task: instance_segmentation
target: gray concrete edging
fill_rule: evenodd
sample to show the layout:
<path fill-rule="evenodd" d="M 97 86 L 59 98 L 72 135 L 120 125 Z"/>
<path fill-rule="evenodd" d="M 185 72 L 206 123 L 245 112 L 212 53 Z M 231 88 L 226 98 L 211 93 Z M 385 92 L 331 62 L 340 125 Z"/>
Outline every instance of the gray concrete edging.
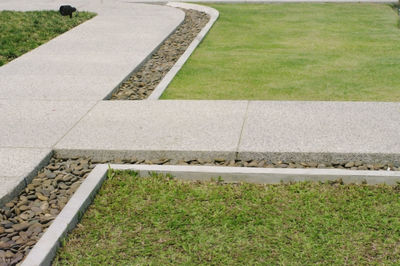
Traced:
<path fill-rule="evenodd" d="M 186 50 L 181 56 L 178 60 L 160 82 L 154 90 L 146 100 L 158 100 L 171 82 L 176 75 L 194 51 L 204 38 L 215 22 L 219 18 L 219 13 L 216 9 L 208 7 L 195 4 L 182 3 L 176 2 L 168 2 L 167 6 L 186 9 L 191 9 L 207 13 L 210 17 L 209 21 L 199 33 Z"/>
<path fill-rule="evenodd" d="M 107 165 L 100 165 L 95 167 L 68 202 L 64 208 L 49 227 L 32 249 L 21 265 L 24 266 L 34 266 L 51 265 L 60 244 L 65 235 L 74 228 L 86 209 L 92 201 L 96 193 L 106 178 L 107 172 Z"/>
<path fill-rule="evenodd" d="M 221 178 L 226 182 L 245 182 L 263 184 L 276 184 L 290 182 L 313 181 L 319 182 L 332 181 L 340 179 L 345 183 L 353 183 L 358 184 L 365 183 L 373 185 L 378 184 L 396 185 L 400 180 L 400 171 L 371 171 L 336 169 L 329 169 L 309 168 L 305 169 L 293 168 L 263 168 L 241 167 L 211 166 L 193 166 L 171 165 L 124 165 L 112 164 L 111 168 L 117 170 L 129 170 L 138 171 L 141 176 L 147 176 L 152 173 L 170 174 L 175 177 L 181 179 L 201 181 L 206 181 L 215 178 Z"/>
<path fill-rule="evenodd" d="M 263 184 L 278 184 L 282 182 L 317 181 L 325 182 L 330 180 L 332 181 L 340 179 L 345 183 L 355 183 L 382 184 L 395 185 L 400 182 L 400 171 L 369 171 L 334 169 L 302 169 L 268 168 L 232 167 L 216 166 L 190 166 L 168 165 L 124 165 L 114 164 L 110 165 L 102 164 L 95 167 L 48 229 L 33 248 L 23 262 L 22 266 L 50 265 L 63 238 L 70 231 L 74 228 L 85 211 L 92 201 L 104 181 L 105 181 L 109 167 L 116 170 L 128 170 L 137 171 L 140 176 L 148 176 L 153 173 L 170 174 L 176 178 L 187 180 L 196 180 L 205 181 L 214 178 L 220 178 L 225 182 L 245 182 Z"/>
<path fill-rule="evenodd" d="M 119 82 L 118 85 L 113 88 L 103 99 L 104 101 L 107 100 L 111 100 L 112 95 L 118 90 L 121 85 L 122 84 L 126 81 L 145 64 L 160 47 L 174 32 L 178 29 L 184 21 L 184 19 L 182 19 L 182 21 L 177 25 L 173 31 L 171 31 L 169 35 L 164 38 L 146 57 L 132 70 L 131 70 L 129 74 L 126 75 L 124 79 Z"/>

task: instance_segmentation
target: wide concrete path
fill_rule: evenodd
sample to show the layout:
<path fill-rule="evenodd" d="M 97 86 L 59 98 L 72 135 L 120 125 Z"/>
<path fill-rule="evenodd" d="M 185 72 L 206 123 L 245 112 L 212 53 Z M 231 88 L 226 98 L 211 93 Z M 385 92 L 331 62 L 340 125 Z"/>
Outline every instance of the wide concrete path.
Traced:
<path fill-rule="evenodd" d="M 373 160 L 400 160 L 400 103 L 346 102 L 224 101 L 187 101 L 163 100 L 161 101 L 104 101 L 97 104 L 55 147 L 62 155 L 69 156 L 87 155 L 105 159 L 131 156 L 152 158 L 159 157 L 195 158 L 198 156 L 211 158 L 222 157 L 247 159 L 262 158 L 294 160 L 346 160 L 359 159 L 368 161 Z"/>
<path fill-rule="evenodd" d="M 3 170 L 0 176 L 0 199 L 14 190 L 16 186 L 22 186 L 30 175 L 50 154 L 54 146 L 97 103 L 107 97 L 115 87 L 143 62 L 162 41 L 169 36 L 184 19 L 184 14 L 181 10 L 165 6 L 125 3 L 114 1 L 62 1 L 42 0 L 38 1 L 18 0 L 2 0 L 0 4 L 0 10 L 16 10 L 20 11 L 37 10 L 57 10 L 61 4 L 72 4 L 82 11 L 86 10 L 98 13 L 96 17 L 63 34 L 0 68 L 0 165 Z M 65 17 L 59 19 L 70 19 Z"/>

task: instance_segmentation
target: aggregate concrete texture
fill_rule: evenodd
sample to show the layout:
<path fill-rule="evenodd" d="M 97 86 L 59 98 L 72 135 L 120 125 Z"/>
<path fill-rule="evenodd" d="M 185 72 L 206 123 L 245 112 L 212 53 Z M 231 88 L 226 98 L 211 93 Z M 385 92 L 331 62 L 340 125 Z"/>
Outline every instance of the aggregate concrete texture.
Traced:
<path fill-rule="evenodd" d="M 33 176 L 34 170 L 38 170 L 46 160 L 46 158 L 50 157 L 52 153 L 50 149 L 24 148 L 0 148 L 0 164 L 2 167 L 2 172 L 0 176 L 0 206 L 1 206 L 19 192 Z"/>
<path fill-rule="evenodd" d="M 0 167 L 6 169 L 0 176 L 0 205 L 14 195 L 20 188 L 25 186 L 29 179 L 49 157 L 54 145 L 97 103 L 111 94 L 114 88 L 143 62 L 174 30 L 184 20 L 184 14 L 181 10 L 165 6 L 125 3 L 110 0 L 66 1 L 42 0 L 38 1 L 22 0 L 15 1 L 3 0 L 0 4 L 0 10 L 28 11 L 33 10 L 57 10 L 61 4 L 70 4 L 77 7 L 79 11 L 97 12 L 97 16 L 25 54 L 0 68 Z M 61 16 L 60 19 L 70 19 Z"/>
<path fill-rule="evenodd" d="M 325 153 L 336 154 L 344 154 L 348 153 L 364 155 L 373 154 L 384 156 L 399 153 L 400 149 L 400 140 L 399 136 L 400 128 L 400 103 L 366 102 L 329 102 L 307 101 L 253 101 L 250 102 L 238 152 L 243 158 L 252 157 L 259 152 L 260 158 L 272 153 L 299 153 L 302 157 L 304 153 L 317 154 Z"/>
<path fill-rule="evenodd" d="M 234 158 L 239 140 L 247 105 L 247 101 L 171 101 L 102 101 L 68 134 L 54 148 L 64 156 L 85 155 L 93 155 L 82 151 L 99 150 L 105 150 L 104 156 L 117 156 L 121 153 L 112 154 L 113 151 L 132 151 L 132 155 L 146 156 L 146 153 L 154 153 L 161 157 L 163 152 L 167 152 L 166 156 L 197 156 L 202 152 L 207 152 L 211 156 L 226 156 L 230 158 Z"/>
<path fill-rule="evenodd" d="M 93 155 L 103 159 L 132 156 L 145 155 L 150 158 L 160 156 L 190 159 L 208 150 L 208 157 L 222 156 L 221 152 L 229 158 L 236 157 L 241 159 L 268 158 L 275 160 L 284 158 L 301 161 L 307 160 L 324 161 L 324 154 L 328 154 L 327 160 L 337 160 L 394 161 L 399 160 L 400 142 L 398 135 L 400 131 L 400 103 L 336 102 L 231 101 L 164 101 L 116 102 L 101 102 L 83 119 L 54 148 L 63 156 Z"/>
<path fill-rule="evenodd" d="M 0 165 L 7 166 L 2 168 L 1 176 L 6 177 L 20 176 L 27 175 L 31 169 L 37 166 L 43 158 L 47 156 L 51 151 L 50 149 L 26 148 L 0 148 Z"/>
<path fill-rule="evenodd" d="M 0 100 L 0 119 L 1 123 L 0 132 L 0 147 L 6 147 L 10 148 L 14 147 L 35 148 L 51 148 L 71 128 L 76 124 L 81 117 L 85 115 L 96 102 L 64 101 L 40 101 L 18 100 Z"/>
<path fill-rule="evenodd" d="M 101 100 L 108 96 L 112 90 L 145 60 L 159 45 L 184 20 L 184 14 L 181 10 L 164 6 L 138 4 L 120 3 L 113 5 L 95 5 L 90 1 L 87 8 L 98 13 L 96 17 L 59 36 L 0 68 L 0 99 L 61 100 Z M 22 9 L 37 8 L 34 4 L 30 4 Z M 58 5 L 52 3 L 48 9 L 57 9 Z"/>

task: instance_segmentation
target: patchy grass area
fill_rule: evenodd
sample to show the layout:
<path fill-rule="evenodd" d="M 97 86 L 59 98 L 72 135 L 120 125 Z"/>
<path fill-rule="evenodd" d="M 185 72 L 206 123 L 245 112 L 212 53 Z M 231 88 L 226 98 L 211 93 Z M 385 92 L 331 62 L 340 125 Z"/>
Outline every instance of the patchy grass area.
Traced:
<path fill-rule="evenodd" d="M 68 17 L 62 17 L 57 11 L 36 11 L 28 12 L 6 11 L 0 11 L 0 66 L 5 64 L 27 52 L 33 49 L 89 19 L 95 16 L 95 14 L 86 12 L 79 12 L 78 16 L 74 15 L 72 19 Z"/>
<path fill-rule="evenodd" d="M 198 183 L 183 182 L 160 176 L 149 178 L 138 178 L 134 172 L 116 172 L 116 175 L 105 183 L 81 222 L 66 241 L 66 245 L 59 251 L 54 265 L 101 265 L 105 264 L 122 265 L 168 265 L 183 264 L 188 265 L 211 264 L 215 265 L 254 264 L 272 265 L 351 264 L 393 264 L 400 260 L 400 187 L 379 186 L 303 183 L 275 185 L 231 184 L 222 184 L 218 182 Z"/>
<path fill-rule="evenodd" d="M 400 85 L 398 74 L 400 67 L 400 34 L 397 12 L 390 6 L 385 4 L 319 3 L 293 3 L 289 4 L 217 4 L 209 5 L 220 11 L 220 17 L 204 41 L 195 52 L 173 81 L 162 98 L 167 99 L 239 99 L 282 100 L 315 100 L 400 101 Z"/>

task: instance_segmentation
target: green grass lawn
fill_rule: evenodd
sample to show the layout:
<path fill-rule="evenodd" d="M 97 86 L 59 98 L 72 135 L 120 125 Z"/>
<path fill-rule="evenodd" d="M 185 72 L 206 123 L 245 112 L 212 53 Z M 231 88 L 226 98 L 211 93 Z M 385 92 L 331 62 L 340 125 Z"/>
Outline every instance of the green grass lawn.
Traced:
<path fill-rule="evenodd" d="M 383 4 L 345 4 L 297 3 L 295 4 L 218 4 L 209 5 L 220 11 L 220 17 L 208 35 L 176 77 L 162 97 L 164 99 L 249 99 L 272 100 L 340 100 L 371 101 L 400 101 L 400 80 L 398 75 L 400 67 L 400 32 L 397 13 L 391 6 Z"/>
<path fill-rule="evenodd" d="M 291 265 L 334 264 L 338 265 L 389 264 L 399 263 L 400 257 L 400 187 L 306 183 L 271 185 L 237 184 L 223 184 L 219 182 L 195 183 L 184 182 L 160 176 L 149 178 L 138 178 L 134 172 L 116 172 L 116 175 L 105 183 L 81 222 L 68 238 L 58 254 L 54 265 L 173 265 L 177 264 L 192 265 L 231 265 L 236 264 Z"/>
<path fill-rule="evenodd" d="M 58 35 L 63 33 L 85 21 L 93 17 L 96 14 L 85 12 L 79 12 L 78 16 L 74 15 L 72 19 L 68 17 L 62 17 L 57 11 L 36 11 L 28 12 L 6 11 L 0 11 L 0 66 L 5 64 L 27 52 L 50 40 Z"/>

